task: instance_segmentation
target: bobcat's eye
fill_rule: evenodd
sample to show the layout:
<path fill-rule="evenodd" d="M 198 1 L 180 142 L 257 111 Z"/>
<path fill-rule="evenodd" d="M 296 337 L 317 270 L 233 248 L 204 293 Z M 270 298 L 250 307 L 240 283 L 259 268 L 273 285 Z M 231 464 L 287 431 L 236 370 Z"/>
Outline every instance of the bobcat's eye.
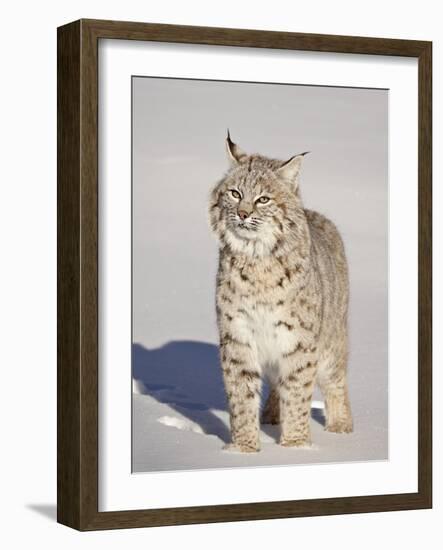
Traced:
<path fill-rule="evenodd" d="M 234 198 L 238 200 L 239 199 L 241 199 L 241 197 L 240 193 L 236 190 L 231 190 L 231 194 Z"/>
<path fill-rule="evenodd" d="M 265 204 L 269 202 L 270 198 L 265 196 L 262 196 L 258 198 L 256 202 L 257 202 L 261 204 Z"/>

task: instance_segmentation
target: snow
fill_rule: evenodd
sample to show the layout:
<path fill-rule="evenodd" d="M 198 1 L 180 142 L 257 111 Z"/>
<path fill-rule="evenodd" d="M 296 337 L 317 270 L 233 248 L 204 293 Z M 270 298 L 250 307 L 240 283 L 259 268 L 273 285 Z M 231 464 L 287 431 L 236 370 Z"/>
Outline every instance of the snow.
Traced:
<path fill-rule="evenodd" d="M 206 433 L 201 426 L 194 422 L 187 420 L 175 417 L 169 416 L 165 416 L 158 418 L 158 422 L 167 426 L 174 427 L 181 430 L 190 431 L 203 434 Z"/>
<path fill-rule="evenodd" d="M 133 346 L 134 393 L 133 398 L 133 472 L 221 468 L 379 460 L 386 460 L 388 455 L 387 406 L 387 373 L 384 364 L 386 349 L 381 346 L 371 349 L 370 344 L 377 332 L 375 324 L 382 335 L 386 327 L 382 306 L 376 316 L 376 301 L 369 299 L 373 316 L 369 319 L 354 312 L 362 308 L 353 304 L 351 315 L 360 345 L 357 349 L 351 348 L 349 366 L 350 391 L 355 431 L 351 434 L 332 434 L 324 430 L 324 405 L 319 392 L 315 394 L 311 410 L 312 447 L 306 448 L 286 448 L 278 445 L 279 426 L 262 425 L 260 434 L 262 446 L 260 453 L 245 454 L 222 450 L 230 440 L 229 421 L 216 344 L 196 341 L 175 341 L 150 350 L 139 344 Z M 366 330 L 367 321 L 374 325 L 373 331 Z M 263 400 L 268 390 L 265 386 L 263 393 Z"/>
<path fill-rule="evenodd" d="M 133 169 L 133 445 L 133 472 L 202 469 L 378 460 L 388 459 L 388 252 L 387 248 L 388 168 L 388 93 L 384 90 L 345 89 L 169 80 L 165 79 L 135 78 L 134 82 Z M 306 450 L 278 446 L 279 426 L 261 426 L 261 452 L 244 454 L 222 451 L 230 439 L 227 408 L 218 357 L 214 296 L 218 249 L 208 227 L 207 206 L 209 190 L 227 168 L 224 141 L 228 124 L 234 137 L 247 151 L 258 151 L 285 159 L 301 150 L 312 150 L 302 169 L 302 195 L 306 206 L 329 216 L 342 233 L 350 269 L 350 336 L 349 379 L 354 425 L 353 434 L 332 434 L 325 431 L 321 395 L 316 392 L 311 413 L 312 447 Z"/>

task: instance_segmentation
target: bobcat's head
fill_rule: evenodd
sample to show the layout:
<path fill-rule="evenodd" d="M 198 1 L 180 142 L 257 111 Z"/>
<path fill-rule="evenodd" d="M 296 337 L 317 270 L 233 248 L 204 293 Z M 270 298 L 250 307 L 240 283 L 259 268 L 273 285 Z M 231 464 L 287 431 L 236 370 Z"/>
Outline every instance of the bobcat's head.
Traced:
<path fill-rule="evenodd" d="M 275 253 L 286 248 L 304 231 L 305 219 L 299 192 L 299 176 L 302 159 L 306 153 L 298 154 L 285 161 L 274 160 L 258 155 L 247 155 L 231 140 L 228 132 L 226 146 L 231 166 L 225 177 L 218 183 L 211 193 L 210 206 L 210 220 L 212 228 L 222 245 L 230 247 L 232 252 L 258 256 Z"/>

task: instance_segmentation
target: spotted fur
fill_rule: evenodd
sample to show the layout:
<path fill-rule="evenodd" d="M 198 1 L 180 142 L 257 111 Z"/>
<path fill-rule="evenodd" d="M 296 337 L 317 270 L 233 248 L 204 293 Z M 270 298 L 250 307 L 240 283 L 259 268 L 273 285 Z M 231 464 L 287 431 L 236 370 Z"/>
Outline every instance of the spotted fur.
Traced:
<path fill-rule="evenodd" d="M 229 403 L 232 441 L 229 447 L 245 452 L 259 451 L 259 411 L 262 382 L 265 377 L 272 388 L 263 415 L 263 421 L 281 424 L 280 444 L 286 446 L 303 446 L 310 443 L 310 408 L 315 381 L 319 384 L 326 401 L 326 429 L 332 432 L 351 432 L 352 424 L 346 379 L 348 286 L 347 264 L 342 239 L 333 223 L 320 214 L 303 208 L 299 190 L 299 173 L 303 155 L 298 155 L 285 162 L 243 153 L 228 137 L 227 148 L 232 167 L 211 192 L 209 210 L 211 226 L 219 242 L 219 265 L 217 277 L 216 305 L 220 340 L 220 350 L 224 381 Z"/>

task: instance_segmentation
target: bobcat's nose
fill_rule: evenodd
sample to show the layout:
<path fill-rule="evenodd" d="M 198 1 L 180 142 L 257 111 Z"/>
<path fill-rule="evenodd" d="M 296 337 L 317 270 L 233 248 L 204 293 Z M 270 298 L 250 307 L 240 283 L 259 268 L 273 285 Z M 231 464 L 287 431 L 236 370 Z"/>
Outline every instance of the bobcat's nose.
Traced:
<path fill-rule="evenodd" d="M 238 213 L 238 215 L 242 221 L 246 219 L 249 215 L 249 213 L 247 211 L 243 210 L 239 210 Z"/>

